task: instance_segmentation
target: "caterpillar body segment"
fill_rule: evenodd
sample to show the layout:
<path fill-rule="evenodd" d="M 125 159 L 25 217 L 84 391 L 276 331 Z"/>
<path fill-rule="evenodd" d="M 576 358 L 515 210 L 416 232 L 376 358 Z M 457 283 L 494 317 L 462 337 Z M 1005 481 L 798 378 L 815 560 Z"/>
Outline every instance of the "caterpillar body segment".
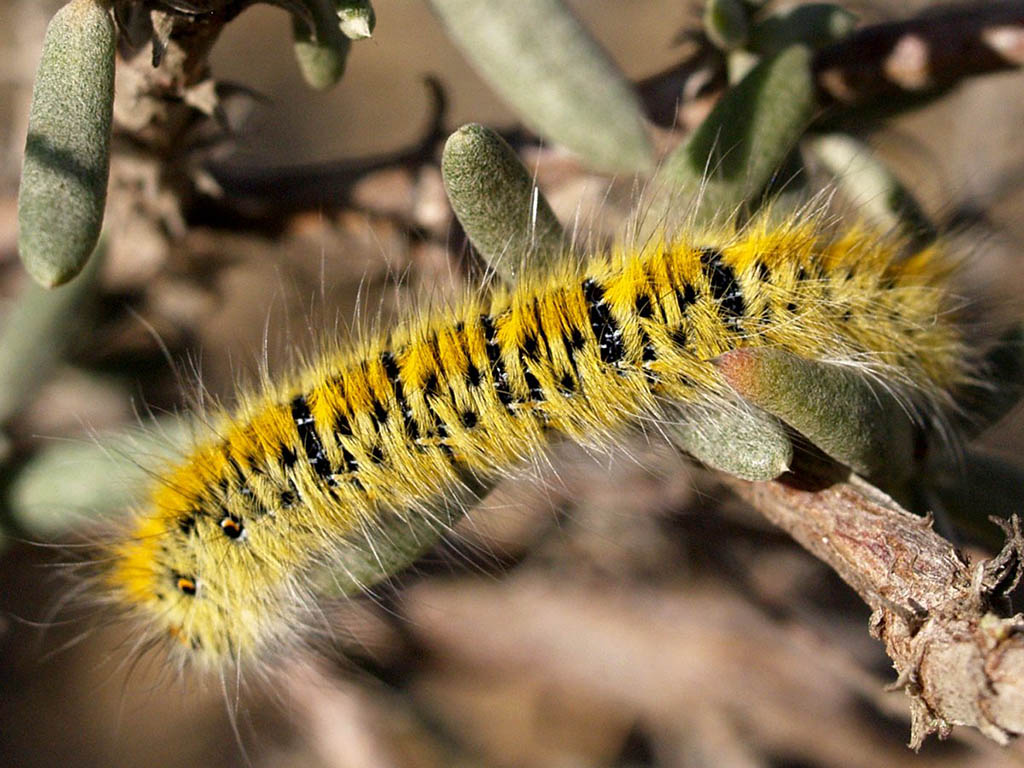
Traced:
<path fill-rule="evenodd" d="M 713 361 L 725 352 L 748 347 L 776 348 L 808 359 L 850 364 L 922 408 L 946 400 L 971 372 L 948 292 L 949 266 L 936 248 L 900 259 L 900 245 L 856 229 L 831 237 L 813 222 L 662 241 L 526 272 L 518 285 L 409 318 L 390 332 L 361 340 L 353 350 L 326 354 L 305 369 L 246 398 L 236 410 L 216 416 L 210 433 L 176 464 L 160 470 L 147 500 L 122 540 L 113 545 L 105 581 L 113 601 L 139 618 L 153 635 L 173 634 L 185 654 L 212 665 L 259 656 L 301 637 L 314 612 L 317 572 L 344 563 L 354 545 L 370 549 L 385 575 L 395 528 L 384 520 L 446 522 L 465 500 L 468 487 L 509 472 L 538 456 L 554 439 L 569 439 L 597 448 L 610 447 L 625 430 L 727 406 L 736 399 Z"/>

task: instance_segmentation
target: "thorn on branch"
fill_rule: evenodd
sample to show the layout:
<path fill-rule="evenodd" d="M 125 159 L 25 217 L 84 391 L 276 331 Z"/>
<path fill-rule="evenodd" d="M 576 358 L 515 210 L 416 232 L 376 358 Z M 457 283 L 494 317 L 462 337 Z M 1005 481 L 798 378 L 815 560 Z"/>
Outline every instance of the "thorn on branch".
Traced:
<path fill-rule="evenodd" d="M 1001 551 L 994 557 L 984 564 L 980 587 L 979 598 L 987 602 L 995 599 L 1001 603 L 1008 603 L 1009 597 L 1019 585 L 1024 574 L 1024 534 L 1022 534 L 1020 518 L 1014 514 L 1008 521 L 993 516 L 988 518 L 1002 529 L 1007 539 Z"/>

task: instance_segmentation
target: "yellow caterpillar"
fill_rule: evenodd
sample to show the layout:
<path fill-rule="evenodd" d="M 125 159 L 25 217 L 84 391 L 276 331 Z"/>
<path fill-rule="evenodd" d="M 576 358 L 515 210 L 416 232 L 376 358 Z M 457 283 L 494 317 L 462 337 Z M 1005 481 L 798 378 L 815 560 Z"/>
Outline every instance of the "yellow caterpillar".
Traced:
<path fill-rule="evenodd" d="M 363 339 L 352 350 L 329 353 L 296 374 L 248 396 L 235 410 L 210 417 L 210 429 L 179 462 L 158 470 L 144 507 L 136 514 L 124 539 L 113 545 L 103 580 L 114 602 L 134 613 L 152 636 L 171 634 L 184 655 L 213 666 L 260 656 L 302 637 L 313 620 L 318 573 L 342 566 L 353 546 L 367 549 L 386 560 L 385 519 L 447 519 L 444 509 L 464 504 L 464 488 L 522 465 L 559 437 L 602 448 L 625 430 L 655 420 L 686 421 L 688 409 L 728 407 L 735 399 L 714 363 L 717 356 L 740 347 L 772 347 L 813 359 L 852 363 L 920 407 L 944 398 L 970 375 L 963 340 L 951 312 L 947 262 L 936 247 L 903 258 L 899 244 L 857 229 L 829 236 L 815 220 L 649 243 L 529 272 L 516 285 L 411 318 L 389 332 Z"/>

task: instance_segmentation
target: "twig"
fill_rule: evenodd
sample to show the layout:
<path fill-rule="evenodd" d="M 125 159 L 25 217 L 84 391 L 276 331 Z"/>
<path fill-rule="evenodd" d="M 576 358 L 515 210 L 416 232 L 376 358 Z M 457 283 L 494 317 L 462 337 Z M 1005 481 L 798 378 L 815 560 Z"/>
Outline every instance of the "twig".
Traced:
<path fill-rule="evenodd" d="M 844 109 L 882 106 L 893 111 L 912 102 L 935 96 L 972 76 L 1019 68 L 1024 64 L 1024 2 L 1016 0 L 994 4 L 970 5 L 937 11 L 905 20 L 862 27 L 843 40 L 817 50 L 812 62 L 820 105 L 827 108 L 826 117 Z M 724 60 L 705 48 L 696 58 L 690 53 L 678 64 L 636 84 L 650 119 L 661 127 L 688 126 L 680 111 L 726 86 Z"/>
<path fill-rule="evenodd" d="M 1024 730 L 1024 615 L 1003 618 L 992 611 L 992 604 L 1015 579 L 1007 576 L 1007 567 L 1017 568 L 1022 541 L 1016 521 L 1003 553 L 991 561 L 970 563 L 932 529 L 931 520 L 912 515 L 865 481 L 852 475 L 841 482 L 809 488 L 781 482 L 752 483 L 726 477 L 724 482 L 775 524 L 835 570 L 873 610 L 871 633 L 882 640 L 899 676 L 894 686 L 903 688 L 911 700 L 912 733 L 910 743 L 916 750 L 932 732 L 947 737 L 953 725 L 971 725 L 1002 745 Z"/>
<path fill-rule="evenodd" d="M 875 25 L 858 30 L 842 41 L 817 51 L 813 64 L 822 104 L 838 103 L 846 107 L 880 101 L 894 96 L 934 93 L 971 76 L 1020 67 L 1024 62 L 1024 2 L 1018 1 L 959 7 L 920 16 L 900 22 Z"/>
<path fill-rule="evenodd" d="M 373 172 L 388 169 L 406 169 L 412 171 L 424 164 L 435 161 L 437 145 L 446 137 L 447 96 L 440 81 L 431 75 L 423 79 L 430 98 L 430 109 L 427 123 L 420 137 L 408 146 L 376 156 L 336 162 L 306 164 L 284 167 L 243 168 L 229 162 L 207 162 L 206 169 L 215 179 L 222 192 L 222 205 L 248 218 L 261 218 L 309 208 L 317 208 L 327 205 L 339 207 L 352 205 L 351 192 L 358 182 Z"/>

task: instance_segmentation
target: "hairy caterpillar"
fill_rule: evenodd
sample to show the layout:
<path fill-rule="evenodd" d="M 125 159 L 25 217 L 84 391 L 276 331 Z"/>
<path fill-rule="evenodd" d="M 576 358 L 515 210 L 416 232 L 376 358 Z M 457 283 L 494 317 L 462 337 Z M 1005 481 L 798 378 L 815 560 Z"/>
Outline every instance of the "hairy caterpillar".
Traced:
<path fill-rule="evenodd" d="M 368 548 L 376 558 L 386 542 L 373 539 L 387 518 L 445 521 L 475 482 L 510 470 L 536 456 L 558 436 L 600 449 L 629 427 L 692 419 L 699 430 L 698 409 L 727 408 L 735 399 L 716 367 L 715 357 L 741 347 L 775 347 L 813 359 L 854 364 L 921 409 L 942 400 L 968 379 L 971 366 L 946 287 L 950 267 L 939 248 L 929 247 L 903 259 L 900 244 L 856 228 L 830 236 L 815 219 L 770 227 L 764 220 L 742 230 L 656 241 L 526 272 L 515 286 L 412 317 L 391 331 L 363 338 L 351 350 L 329 352 L 296 374 L 245 398 L 234 411 L 211 416 L 209 432 L 179 462 L 157 471 L 146 506 L 134 517 L 124 539 L 112 545 L 103 579 L 112 601 L 137 616 L 151 637 L 172 635 L 183 655 L 213 666 L 257 657 L 300 639 L 311 620 L 319 572 L 343 565 L 352 547 Z"/>

